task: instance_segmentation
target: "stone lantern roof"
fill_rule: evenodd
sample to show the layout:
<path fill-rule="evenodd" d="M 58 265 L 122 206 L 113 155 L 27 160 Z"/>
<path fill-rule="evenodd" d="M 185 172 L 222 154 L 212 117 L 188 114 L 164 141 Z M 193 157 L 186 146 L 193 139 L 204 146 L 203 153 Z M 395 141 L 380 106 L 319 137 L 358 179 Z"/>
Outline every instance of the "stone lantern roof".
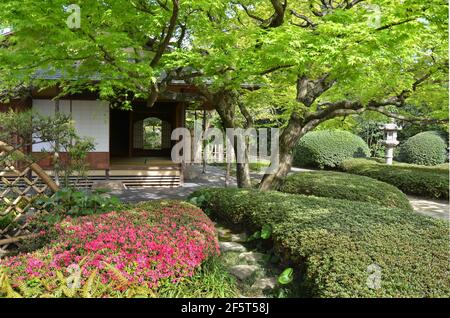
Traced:
<path fill-rule="evenodd" d="M 379 127 L 381 129 L 379 130 L 390 131 L 397 131 L 402 130 L 402 127 L 396 124 L 395 119 L 391 119 L 391 122 L 389 123 L 387 123 Z"/>

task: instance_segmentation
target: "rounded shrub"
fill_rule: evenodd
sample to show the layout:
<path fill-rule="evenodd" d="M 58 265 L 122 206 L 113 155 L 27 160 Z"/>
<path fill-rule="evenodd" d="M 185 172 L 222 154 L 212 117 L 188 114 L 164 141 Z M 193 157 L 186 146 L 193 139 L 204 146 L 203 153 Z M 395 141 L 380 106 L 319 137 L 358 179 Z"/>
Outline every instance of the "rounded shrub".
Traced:
<path fill-rule="evenodd" d="M 447 156 L 446 143 L 437 131 L 426 131 L 418 134 L 408 139 L 399 149 L 398 159 L 403 162 L 429 166 L 441 164 L 445 162 Z"/>
<path fill-rule="evenodd" d="M 328 167 L 333 168 L 339 166 L 342 161 L 347 159 L 361 157 L 366 157 L 370 156 L 370 152 L 369 148 L 362 138 L 347 131 L 315 131 L 307 134 L 303 137 L 300 140 L 294 151 L 294 166 L 306 166 L 324 168 Z"/>
<path fill-rule="evenodd" d="M 338 199 L 344 199 L 354 201 L 368 202 L 382 206 L 394 208 L 400 208 L 408 210 L 413 210 L 406 195 L 394 186 L 368 177 L 339 172 L 324 171 L 316 172 L 305 172 L 293 174 L 288 176 L 280 190 L 282 192 L 297 194 L 313 195 L 320 197 L 328 197 Z"/>

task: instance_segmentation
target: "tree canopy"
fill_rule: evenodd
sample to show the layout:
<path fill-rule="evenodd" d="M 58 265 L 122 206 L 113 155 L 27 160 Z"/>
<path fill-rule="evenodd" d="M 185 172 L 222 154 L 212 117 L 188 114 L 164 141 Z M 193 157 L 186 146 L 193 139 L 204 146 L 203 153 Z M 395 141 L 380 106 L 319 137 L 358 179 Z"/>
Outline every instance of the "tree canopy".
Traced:
<path fill-rule="evenodd" d="M 7 0 L 0 4 L 0 25 L 11 28 L 13 33 L 4 39 L 0 56 L 2 87 L 22 84 L 49 85 L 48 78 L 63 77 L 55 80 L 67 88 L 69 78 L 71 86 L 96 86 L 104 96 L 113 95 L 122 90 L 145 96 L 158 78 L 190 76 L 181 73 L 180 68 L 192 67 L 200 81 L 208 80 L 212 89 L 224 87 L 239 89 L 243 83 L 261 84 L 265 87 L 255 94 L 264 95 L 267 91 L 282 101 L 283 96 L 294 97 L 295 91 L 292 87 L 300 78 L 321 80 L 332 87 L 318 101 L 348 99 L 366 102 L 410 90 L 415 82 L 424 77 L 431 78 L 410 99 L 419 105 L 425 103 L 437 111 L 446 97 L 446 87 L 440 84 L 446 79 L 447 51 L 447 2 L 443 0 L 368 1 L 354 0 L 328 1 L 240 0 L 232 1 L 176 0 L 168 1 L 140 0 L 90 0 L 80 2 L 80 28 L 70 28 L 66 23 L 71 13 L 65 0 L 46 1 L 42 0 Z M 311 96 L 304 101 L 309 103 Z"/>
<path fill-rule="evenodd" d="M 102 98 L 119 101 L 125 108 L 133 98 L 146 98 L 150 107 L 173 79 L 183 80 L 199 87 L 202 97 L 216 108 L 226 126 L 236 125 L 236 104 L 241 112 L 237 114 L 250 124 L 255 113 L 258 119 L 273 120 L 285 129 L 281 137 L 282 160 L 290 161 L 289 150 L 303 134 L 330 119 L 372 111 L 403 120 L 446 120 L 448 116 L 448 3 L 444 0 L 330 0 L 291 1 L 287 0 L 97 0 L 72 1 L 81 5 L 80 28 L 69 28 L 66 22 L 70 14 L 65 0 L 5 0 L 0 5 L 0 25 L 13 30 L 10 35 L 0 37 L 0 91 L 9 93 L 33 86 L 43 87 L 58 84 L 65 93 L 85 89 L 98 90 Z"/>

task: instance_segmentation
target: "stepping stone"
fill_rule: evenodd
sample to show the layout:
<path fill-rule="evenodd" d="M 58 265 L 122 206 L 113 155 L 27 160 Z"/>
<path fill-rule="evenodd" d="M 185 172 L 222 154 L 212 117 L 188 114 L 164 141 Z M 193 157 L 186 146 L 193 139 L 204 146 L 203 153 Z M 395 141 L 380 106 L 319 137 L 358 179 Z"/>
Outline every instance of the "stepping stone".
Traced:
<path fill-rule="evenodd" d="M 242 245 L 238 243 L 234 242 L 219 242 L 219 247 L 221 252 L 245 252 L 246 250 L 246 248 Z"/>
<path fill-rule="evenodd" d="M 232 234 L 230 230 L 228 229 L 223 228 L 219 227 L 216 227 L 216 231 L 218 236 L 220 240 L 229 240 Z"/>
<path fill-rule="evenodd" d="M 278 283 L 276 278 L 274 277 L 267 278 L 266 276 L 266 278 L 262 278 L 257 280 L 251 287 L 251 289 L 256 289 L 260 290 L 273 289 L 277 286 Z"/>
<path fill-rule="evenodd" d="M 245 252 L 238 255 L 239 260 L 241 260 L 252 263 L 256 263 L 260 262 L 264 260 L 265 254 L 257 252 Z"/>
<path fill-rule="evenodd" d="M 231 236 L 229 237 L 232 242 L 238 242 L 242 243 L 247 241 L 247 235 L 245 233 L 242 233 L 238 234 L 231 234 Z"/>
<path fill-rule="evenodd" d="M 242 243 L 247 241 L 247 235 L 244 233 L 235 234 L 231 232 L 231 230 L 224 228 L 220 227 L 216 227 L 217 237 L 218 235 L 219 240 L 224 241 L 240 242 Z"/>
<path fill-rule="evenodd" d="M 259 268 L 258 266 L 254 265 L 236 265 L 234 266 L 233 266 L 229 269 L 230 273 L 236 277 L 240 280 L 244 280 L 252 276 Z"/>

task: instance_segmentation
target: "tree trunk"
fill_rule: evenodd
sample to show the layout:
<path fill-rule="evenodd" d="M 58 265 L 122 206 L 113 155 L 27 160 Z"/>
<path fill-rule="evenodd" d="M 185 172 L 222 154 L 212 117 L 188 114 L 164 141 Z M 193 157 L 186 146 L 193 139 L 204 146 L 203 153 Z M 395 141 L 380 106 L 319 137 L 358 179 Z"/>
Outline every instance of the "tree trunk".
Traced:
<path fill-rule="evenodd" d="M 280 160 L 278 169 L 274 173 L 270 174 L 265 174 L 262 179 L 259 185 L 259 190 L 265 191 L 274 189 L 278 189 L 281 185 L 284 179 L 290 171 L 292 163 L 292 154 L 288 152 L 284 151 L 284 152 L 280 151 Z"/>
<path fill-rule="evenodd" d="M 237 183 L 239 188 L 247 188 L 251 187 L 251 181 L 250 174 L 249 163 L 237 163 L 236 168 Z"/>
<path fill-rule="evenodd" d="M 217 111 L 221 119 L 223 125 L 225 129 L 230 128 L 236 128 L 234 123 L 235 111 L 233 106 L 234 100 L 233 102 L 232 92 L 226 91 L 227 92 L 216 93 L 214 104 Z M 240 188 L 247 188 L 251 187 L 250 171 L 248 161 L 248 154 L 246 148 L 245 163 L 236 163 L 236 172 L 237 186 Z M 236 160 L 238 157 L 238 148 L 235 140 L 229 140 L 234 146 L 234 153 Z"/>
<path fill-rule="evenodd" d="M 246 162 L 242 163 L 236 162 L 236 172 L 237 186 L 240 188 L 250 188 L 251 186 L 250 170 L 249 165 L 248 150 L 247 146 L 244 151 L 244 161 Z M 237 161 L 238 158 L 238 148 L 237 141 L 235 140 L 231 140 L 231 141 L 234 145 L 234 154 Z"/>
<path fill-rule="evenodd" d="M 206 150 L 207 144 L 206 140 L 203 140 L 202 143 L 202 173 L 205 174 L 206 172 L 206 164 L 207 166 L 206 157 Z M 207 129 L 207 124 L 206 111 L 205 107 L 203 111 L 202 125 L 203 133 L 205 133 Z"/>
<path fill-rule="evenodd" d="M 286 127 L 280 137 L 279 144 L 279 165 L 277 169 L 274 173 L 264 175 L 259 185 L 259 188 L 264 191 L 268 190 L 277 189 L 281 186 L 282 182 L 289 172 L 291 167 L 293 158 L 292 151 L 296 145 L 297 141 L 308 131 L 306 129 L 302 129 L 301 120 L 297 114 L 293 113 Z"/>
<path fill-rule="evenodd" d="M 289 172 L 292 164 L 293 157 L 292 152 L 298 141 L 302 136 L 315 127 L 324 119 L 322 118 L 313 118 L 309 120 L 301 117 L 295 112 L 291 114 L 289 122 L 280 137 L 279 146 L 279 159 L 280 161 L 278 169 L 272 174 L 265 174 L 259 186 L 260 190 L 267 190 L 279 188 L 283 180 Z M 303 75 L 299 75 L 297 82 L 297 102 L 302 103 L 305 107 L 310 108 L 318 97 L 320 96 L 334 85 L 335 80 L 329 78 L 329 74 L 326 73 L 317 79 L 313 80 Z"/>

